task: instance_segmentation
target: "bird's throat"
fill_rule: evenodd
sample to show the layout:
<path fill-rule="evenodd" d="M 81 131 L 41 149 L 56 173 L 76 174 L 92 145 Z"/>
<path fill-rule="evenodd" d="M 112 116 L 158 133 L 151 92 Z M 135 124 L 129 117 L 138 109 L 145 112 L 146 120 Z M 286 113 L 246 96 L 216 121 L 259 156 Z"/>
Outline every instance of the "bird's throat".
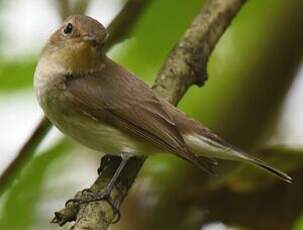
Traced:
<path fill-rule="evenodd" d="M 103 68 L 104 64 L 104 56 L 97 47 L 91 45 L 85 42 L 79 42 L 79 43 L 68 46 L 61 47 L 49 53 L 49 58 L 48 60 L 57 66 L 66 73 L 72 74 L 83 75 L 98 71 Z"/>

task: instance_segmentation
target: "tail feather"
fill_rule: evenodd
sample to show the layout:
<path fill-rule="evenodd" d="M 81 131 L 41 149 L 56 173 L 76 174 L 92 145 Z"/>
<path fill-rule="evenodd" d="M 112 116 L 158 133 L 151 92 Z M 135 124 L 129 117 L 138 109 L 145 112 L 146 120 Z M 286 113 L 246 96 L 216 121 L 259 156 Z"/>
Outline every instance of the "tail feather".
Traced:
<path fill-rule="evenodd" d="M 235 147 L 232 147 L 232 152 L 234 152 L 234 155 L 238 157 L 238 160 L 246 162 L 256 166 L 264 170 L 272 175 L 277 177 L 282 180 L 288 183 L 292 183 L 292 178 L 285 173 L 271 166 L 267 163 L 263 161 L 262 160 L 250 155 L 239 149 Z"/>
<path fill-rule="evenodd" d="M 262 160 L 251 155 L 250 155 L 238 148 L 233 146 L 231 146 L 229 147 L 229 151 L 234 157 L 230 160 L 240 161 L 244 162 L 249 163 L 262 169 L 274 176 L 275 176 L 284 181 L 288 183 L 292 183 L 292 178 L 285 173 L 269 165 L 269 164 Z"/>
<path fill-rule="evenodd" d="M 257 166 L 265 170 L 271 174 L 288 183 L 292 183 L 292 178 L 285 173 L 269 165 L 265 162 L 259 159 L 250 156 L 248 157 L 247 158 L 248 162 L 252 163 L 252 164 Z"/>
<path fill-rule="evenodd" d="M 198 157 L 203 156 L 207 158 L 214 158 L 226 160 L 230 160 L 244 162 L 257 166 L 284 181 L 290 183 L 292 182 L 292 178 L 285 173 L 271 166 L 265 162 L 248 154 L 234 146 L 233 146 L 222 139 L 218 136 L 205 129 L 201 129 L 200 135 L 184 135 L 185 142 L 186 142 L 192 152 Z M 207 161 L 200 161 L 205 164 Z M 210 166 L 209 162 L 207 165 Z"/>

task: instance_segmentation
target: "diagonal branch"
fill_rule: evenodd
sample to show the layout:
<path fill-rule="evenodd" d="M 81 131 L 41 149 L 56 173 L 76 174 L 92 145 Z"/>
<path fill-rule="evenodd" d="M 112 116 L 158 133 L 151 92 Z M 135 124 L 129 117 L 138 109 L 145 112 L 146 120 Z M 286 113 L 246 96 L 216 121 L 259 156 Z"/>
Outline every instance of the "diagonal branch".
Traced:
<path fill-rule="evenodd" d="M 246 0 L 208 0 L 205 4 L 202 10 L 193 21 L 189 29 L 185 33 L 183 37 L 172 51 L 157 77 L 153 89 L 160 95 L 176 106 L 189 87 L 195 84 L 202 86 L 207 79 L 207 63 L 211 53 L 217 42 L 224 32 L 244 2 Z"/>
<path fill-rule="evenodd" d="M 171 52 L 157 77 L 153 88 L 158 95 L 164 97 L 175 106 L 192 84 L 203 85 L 207 78 L 206 69 L 208 59 L 215 45 L 242 5 L 246 1 L 242 0 L 208 0 L 201 11 L 194 20 L 179 42 Z M 55 213 L 55 217 L 53 221 L 61 225 L 68 221 L 76 220 L 73 230 L 88 229 L 92 229 L 105 230 L 113 220 L 113 214 L 106 202 L 99 201 L 77 206 L 71 203 L 66 207 L 60 211 Z M 123 201 L 135 178 L 143 164 L 146 158 L 140 158 L 138 157 L 133 159 L 124 170 L 119 182 L 112 193 L 111 196 L 115 204 L 119 207 Z M 100 192 L 111 178 L 117 167 L 117 162 L 113 160 L 106 165 L 106 168 L 91 187 L 92 192 Z M 76 196 L 77 199 L 86 195 L 80 192 Z"/>
<path fill-rule="evenodd" d="M 19 176 L 20 172 L 22 169 L 26 164 L 33 156 L 35 151 L 46 135 L 50 129 L 51 125 L 47 118 L 43 117 L 35 129 L 31 136 L 22 147 L 19 151 L 16 157 L 3 172 L 0 177 L 0 197 L 4 191 L 13 183 L 14 179 Z"/>
<path fill-rule="evenodd" d="M 21 148 L 18 152 L 16 157 L 9 165 L 4 172 L 0 177 L 0 195 L 12 184 L 15 179 L 19 176 L 22 169 L 33 156 L 35 151 L 44 138 L 46 136 L 52 125 L 45 116 L 39 121 L 39 123 L 26 142 Z M 129 0 L 125 5 L 121 11 L 113 20 L 109 25 L 108 28 L 111 34 L 105 49 L 108 50 L 127 36 L 133 27 L 136 21 L 141 14 L 144 9 L 151 0 Z M 59 7 L 59 11 L 68 10 L 69 14 L 64 13 L 60 13 L 62 20 L 63 20 L 70 14 L 76 13 L 75 12 L 71 12 L 68 1 L 58 0 Z M 77 11 L 79 13 L 84 13 L 89 1 L 83 1 L 87 4 L 82 4 Z"/>
<path fill-rule="evenodd" d="M 117 17 L 115 17 L 107 28 L 107 30 L 109 34 L 109 38 L 107 43 L 104 47 L 106 51 L 111 47 L 116 44 L 122 41 L 128 37 L 134 25 L 139 17 L 151 2 L 151 0 L 129 0 L 124 6 Z"/>

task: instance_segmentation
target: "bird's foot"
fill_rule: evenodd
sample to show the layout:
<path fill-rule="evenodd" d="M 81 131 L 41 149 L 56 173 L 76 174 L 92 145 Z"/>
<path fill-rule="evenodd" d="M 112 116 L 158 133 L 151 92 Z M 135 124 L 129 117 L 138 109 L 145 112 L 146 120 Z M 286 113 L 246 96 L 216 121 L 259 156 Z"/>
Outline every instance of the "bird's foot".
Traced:
<path fill-rule="evenodd" d="M 120 219 L 121 215 L 119 209 L 110 196 L 111 192 L 110 190 L 106 188 L 104 191 L 98 193 L 94 193 L 91 189 L 84 189 L 82 192 L 82 197 L 80 198 L 76 198 L 68 200 L 65 204 L 65 206 L 69 206 L 67 205 L 72 204 L 78 206 L 79 206 L 83 204 L 87 204 L 93 202 L 103 201 L 107 202 L 110 206 L 112 210 L 113 214 L 113 219 L 112 224 L 113 224 L 117 223 Z"/>
<path fill-rule="evenodd" d="M 118 208 L 118 204 L 112 199 L 111 194 L 111 193 L 114 188 L 114 187 L 118 189 L 119 190 L 117 186 L 118 179 L 130 158 L 130 156 L 122 157 L 115 157 L 106 155 L 102 158 L 100 167 L 98 171 L 99 175 L 104 174 L 106 175 L 108 170 L 106 169 L 110 169 L 109 164 L 112 163 L 116 165 L 115 170 L 113 175 L 110 181 L 107 186 L 103 191 L 99 192 L 96 193 L 89 189 L 86 189 L 82 191 L 81 198 L 77 198 L 68 200 L 65 205 L 67 206 L 72 203 L 77 206 L 79 206 L 82 204 L 87 204 L 91 202 L 104 201 L 105 201 L 109 204 L 112 209 L 113 213 L 113 219 L 112 223 L 116 223 L 119 221 L 120 217 L 120 212 Z M 112 172 L 108 175 L 110 175 L 114 172 Z M 123 156 L 125 155 L 120 154 Z"/>

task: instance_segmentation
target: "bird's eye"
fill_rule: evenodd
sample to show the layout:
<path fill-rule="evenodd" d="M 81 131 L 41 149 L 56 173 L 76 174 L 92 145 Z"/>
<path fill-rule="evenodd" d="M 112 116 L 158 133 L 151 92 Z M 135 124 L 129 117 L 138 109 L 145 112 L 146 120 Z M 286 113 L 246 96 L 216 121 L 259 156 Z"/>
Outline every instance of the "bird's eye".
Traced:
<path fill-rule="evenodd" d="M 64 29 L 64 31 L 63 29 L 64 34 L 71 34 L 73 30 L 73 25 L 70 23 L 68 23 Z"/>

